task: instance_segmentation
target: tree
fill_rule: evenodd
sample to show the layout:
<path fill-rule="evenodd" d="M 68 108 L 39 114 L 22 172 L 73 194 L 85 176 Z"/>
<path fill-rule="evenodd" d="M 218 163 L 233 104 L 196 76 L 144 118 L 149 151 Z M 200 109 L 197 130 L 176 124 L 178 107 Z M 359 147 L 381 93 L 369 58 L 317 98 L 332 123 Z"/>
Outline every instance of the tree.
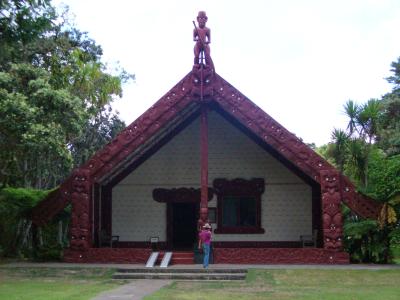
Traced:
<path fill-rule="evenodd" d="M 109 105 L 103 109 L 91 122 L 87 122 L 83 128 L 83 133 L 73 140 L 70 149 L 74 160 L 74 164 L 78 166 L 84 163 L 90 158 L 92 154 L 110 141 L 125 127 L 125 123 L 119 119 L 118 115 L 113 114 Z"/>
<path fill-rule="evenodd" d="M 36 51 L 39 46 L 41 41 L 46 39 L 46 35 L 54 25 L 56 17 L 55 9 L 50 4 L 50 0 L 2 0 L 0 3 L 0 68 L 3 71 L 9 67 L 11 62 L 31 61 L 36 54 Z"/>
<path fill-rule="evenodd" d="M 333 133 L 332 131 L 331 137 L 332 143 L 334 147 L 333 148 L 332 156 L 333 156 L 335 163 L 339 168 L 340 172 L 344 172 L 344 165 L 346 161 L 347 153 L 347 148 L 349 140 L 348 135 L 343 130 L 334 128 Z"/>
<path fill-rule="evenodd" d="M 7 185 L 44 188 L 54 187 L 64 178 L 77 163 L 90 156 L 114 136 L 116 130 L 124 126 L 118 115 L 109 112 L 108 108 L 115 98 L 122 95 L 121 83 L 134 77 L 119 67 L 111 74 L 108 67 L 101 62 L 102 50 L 92 39 L 69 24 L 67 11 L 59 16 L 48 0 L 7 0 L 0 2 L 0 158 L 0 188 Z M 94 136 L 105 135 L 90 145 L 82 143 L 84 138 L 89 136 L 89 132 Z"/>
<path fill-rule="evenodd" d="M 1 167 L 0 172 L 1 182 L 5 185 L 43 188 L 55 185 L 61 176 L 72 167 L 72 157 L 68 147 L 69 141 L 80 134 L 83 125 L 87 117 L 82 101 L 64 89 L 53 89 L 49 83 L 50 75 L 44 70 L 28 64 L 17 64 L 12 66 L 8 73 L 0 72 L 0 93 L 1 97 L 0 106 L 0 156 Z"/>

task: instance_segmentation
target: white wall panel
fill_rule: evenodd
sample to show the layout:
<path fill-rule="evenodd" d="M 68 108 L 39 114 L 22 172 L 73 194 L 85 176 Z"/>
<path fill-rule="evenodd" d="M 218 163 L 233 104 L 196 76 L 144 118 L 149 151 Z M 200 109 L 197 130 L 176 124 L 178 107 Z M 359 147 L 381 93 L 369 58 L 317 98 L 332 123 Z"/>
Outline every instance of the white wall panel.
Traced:
<path fill-rule="evenodd" d="M 277 241 L 298 240 L 301 234 L 311 234 L 312 220 L 311 188 L 299 178 L 249 138 L 215 112 L 210 112 L 209 117 L 209 183 L 210 187 L 215 178 L 225 178 L 230 179 L 239 178 L 250 179 L 255 177 L 264 178 L 266 184 L 265 191 L 262 197 L 262 225 L 265 230 L 265 234 L 248 234 L 244 235 L 222 234 L 215 234 L 214 241 Z M 155 202 L 152 198 L 152 189 L 157 188 L 200 187 L 200 123 L 197 119 L 116 186 L 113 190 L 113 234 L 121 235 L 121 240 L 132 241 L 145 241 L 151 236 L 159 236 L 161 241 L 166 241 L 166 205 Z M 210 208 L 216 206 L 216 202 L 214 198 L 209 204 Z"/>

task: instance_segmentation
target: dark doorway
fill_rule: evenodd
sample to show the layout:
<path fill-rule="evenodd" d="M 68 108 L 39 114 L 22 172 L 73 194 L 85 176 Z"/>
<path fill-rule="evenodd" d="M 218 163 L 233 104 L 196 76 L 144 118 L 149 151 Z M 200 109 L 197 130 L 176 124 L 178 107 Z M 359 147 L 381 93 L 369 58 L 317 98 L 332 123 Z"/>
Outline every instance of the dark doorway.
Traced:
<path fill-rule="evenodd" d="M 198 203 L 172 203 L 172 218 L 171 222 L 172 226 L 172 245 L 173 249 L 192 250 L 197 239 L 197 231 L 196 227 L 198 216 Z"/>

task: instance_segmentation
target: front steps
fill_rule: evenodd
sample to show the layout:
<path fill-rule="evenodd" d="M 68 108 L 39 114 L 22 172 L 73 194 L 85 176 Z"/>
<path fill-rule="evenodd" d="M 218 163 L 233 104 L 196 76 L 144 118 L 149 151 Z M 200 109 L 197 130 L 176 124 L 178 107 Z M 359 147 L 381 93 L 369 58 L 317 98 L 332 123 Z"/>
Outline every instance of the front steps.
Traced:
<path fill-rule="evenodd" d="M 194 253 L 189 251 L 172 251 L 172 256 L 171 260 L 170 265 L 183 264 L 187 265 L 188 264 L 194 264 Z M 163 258 L 165 253 L 164 251 L 160 251 L 156 264 L 156 266 L 159 266 Z"/>
<path fill-rule="evenodd" d="M 246 279 L 247 269 L 217 269 L 189 268 L 161 268 L 158 267 L 154 268 L 123 268 L 117 269 L 116 273 L 113 274 L 112 279 L 158 279 L 181 280 L 242 280 Z"/>
<path fill-rule="evenodd" d="M 112 276 L 113 279 L 158 279 L 181 280 L 243 280 L 246 278 L 247 270 L 245 269 L 215 268 L 203 269 L 201 265 L 197 265 L 198 267 L 194 264 L 194 253 L 187 251 L 172 251 L 171 265 L 182 265 L 179 267 L 160 267 L 160 264 L 166 252 L 160 252 L 158 256 L 154 267 L 136 268 L 119 268 Z"/>

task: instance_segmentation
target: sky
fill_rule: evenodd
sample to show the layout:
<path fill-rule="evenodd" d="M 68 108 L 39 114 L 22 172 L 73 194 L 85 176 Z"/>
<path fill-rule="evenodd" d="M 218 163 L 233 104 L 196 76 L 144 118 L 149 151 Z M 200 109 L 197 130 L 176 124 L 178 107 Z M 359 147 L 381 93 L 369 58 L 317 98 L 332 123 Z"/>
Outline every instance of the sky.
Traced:
<path fill-rule="evenodd" d="M 135 74 L 136 80 L 123 86 L 124 96 L 113 103 L 113 108 L 120 112 L 120 117 L 128 124 L 135 120 L 166 93 L 191 70 L 193 63 L 192 23 L 200 10 L 206 11 L 208 18 L 207 26 L 211 29 L 211 53 L 216 72 L 286 128 L 307 143 L 314 143 L 319 146 L 329 142 L 333 128 L 345 128 L 347 119 L 343 112 L 343 106 L 348 99 L 363 103 L 391 91 L 392 86 L 384 79 L 391 75 L 390 64 L 400 56 L 400 0 L 253 0 L 196 0 L 146 0 L 55 0 L 54 5 L 67 4 L 75 18 L 76 27 L 85 32 L 104 49 L 103 61 L 112 66 L 117 63 L 129 72 Z"/>

